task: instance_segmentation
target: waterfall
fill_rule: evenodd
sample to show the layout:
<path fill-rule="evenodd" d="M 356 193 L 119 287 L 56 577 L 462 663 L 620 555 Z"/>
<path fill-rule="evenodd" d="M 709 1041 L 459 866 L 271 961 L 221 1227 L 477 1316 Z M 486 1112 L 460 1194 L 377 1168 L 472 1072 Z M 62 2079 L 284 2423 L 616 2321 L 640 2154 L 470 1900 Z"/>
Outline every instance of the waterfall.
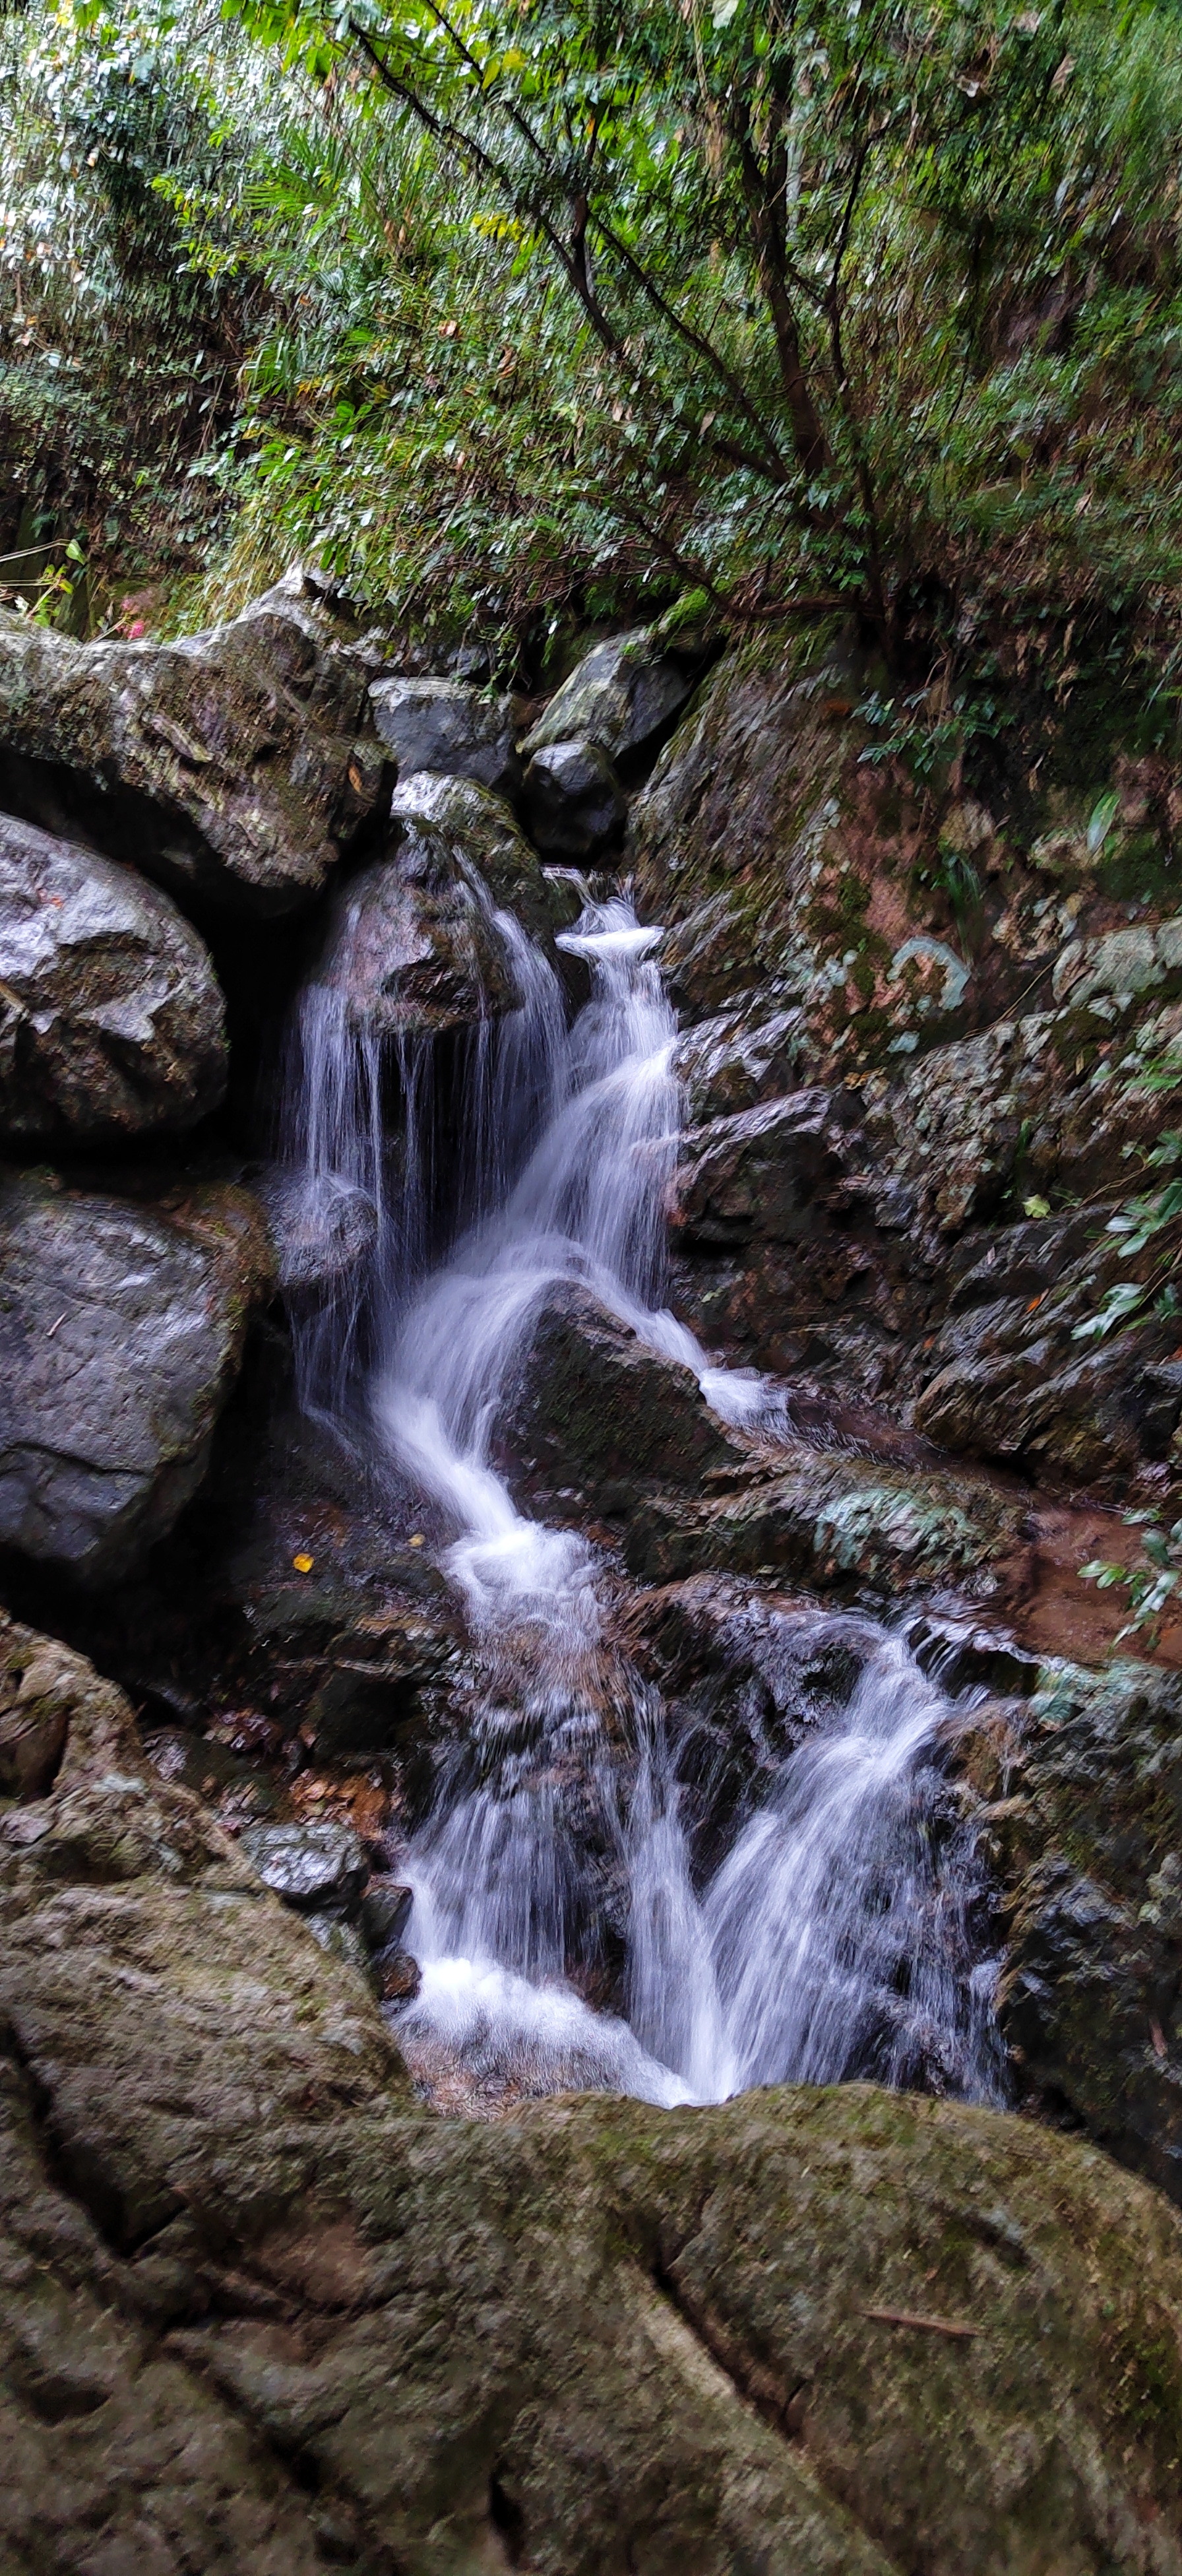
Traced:
<path fill-rule="evenodd" d="M 531 2090 L 598 2086 L 665 2103 L 717 2099 L 751 2084 L 867 2075 L 996 2099 L 999 2083 L 987 1963 L 978 1958 L 983 1889 L 976 1848 L 945 1783 L 939 1751 L 954 1712 L 896 1635 L 857 1621 L 861 1676 L 847 1707 L 804 1732 L 759 1805 L 739 1810 L 725 1856 L 704 1874 L 695 1861 L 695 1803 L 662 1699 L 612 1641 L 594 1546 L 521 1513 L 492 1458 L 493 1428 L 535 1320 L 556 1283 L 581 1283 L 649 1347 L 692 1368 L 717 1415 L 734 1426 L 766 1419 L 769 1393 L 755 1376 L 717 1369 L 664 1304 L 665 1199 L 678 1154 L 681 1102 L 672 1063 L 677 1028 L 655 958 L 661 937 L 619 900 L 588 907 L 561 944 L 591 970 L 592 996 L 568 1031 L 555 971 L 507 915 L 496 915 L 520 1008 L 474 1031 L 465 1068 L 463 1135 L 451 1189 L 453 1242 L 431 1266 L 431 1071 L 424 1049 L 403 1049 L 404 1162 L 396 1192 L 381 1120 L 381 1066 L 316 985 L 302 1002 L 297 1120 L 304 1190 L 331 1208 L 335 1193 L 360 1193 L 372 1211 L 372 1246 L 346 1289 L 334 1283 L 301 1323 L 303 1396 L 353 1418 L 366 1405 L 377 1446 L 434 1506 L 444 1529 L 439 1560 L 460 1595 L 488 1682 L 405 1861 L 416 1896 L 408 1938 L 423 1971 L 420 1996 L 399 2022 L 406 2051 Z M 607 1990 L 621 2008 L 609 2013 L 586 1999 Z"/>

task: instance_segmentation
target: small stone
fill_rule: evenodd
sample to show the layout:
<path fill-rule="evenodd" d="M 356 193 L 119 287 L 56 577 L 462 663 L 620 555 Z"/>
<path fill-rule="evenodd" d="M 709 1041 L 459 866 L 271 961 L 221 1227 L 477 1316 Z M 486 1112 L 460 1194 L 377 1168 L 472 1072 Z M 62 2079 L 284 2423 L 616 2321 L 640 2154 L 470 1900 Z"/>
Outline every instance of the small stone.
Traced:
<path fill-rule="evenodd" d="M 388 2003 L 402 2003 L 412 2001 L 420 1991 L 422 1981 L 420 1965 L 407 1952 L 399 1950 L 381 1962 L 379 1972 L 381 2001 Z"/>
<path fill-rule="evenodd" d="M 369 1871 L 363 1850 L 351 1828 L 328 1821 L 318 1823 L 251 1827 L 241 1835 L 241 1845 L 266 1885 L 287 1904 L 304 1913 L 331 1909 L 337 1916 L 355 1916 Z"/>
<path fill-rule="evenodd" d="M 361 1928 L 370 1950 L 376 1953 L 382 1952 L 395 1942 L 404 1929 L 413 1903 L 413 1890 L 407 1886 L 390 1880 L 378 1879 L 371 1882 L 362 1902 L 361 1913 Z"/>

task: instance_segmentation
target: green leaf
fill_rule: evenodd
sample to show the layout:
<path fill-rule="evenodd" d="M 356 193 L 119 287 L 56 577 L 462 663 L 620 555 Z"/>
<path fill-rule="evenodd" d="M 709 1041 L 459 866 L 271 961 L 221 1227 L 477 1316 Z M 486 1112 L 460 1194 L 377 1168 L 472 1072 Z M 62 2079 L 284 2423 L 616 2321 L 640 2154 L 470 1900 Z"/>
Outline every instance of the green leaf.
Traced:
<path fill-rule="evenodd" d="M 1087 828 L 1087 848 L 1090 855 L 1096 855 L 1101 849 L 1119 810 L 1120 798 L 1116 792 L 1108 792 L 1098 800 L 1091 813 Z"/>

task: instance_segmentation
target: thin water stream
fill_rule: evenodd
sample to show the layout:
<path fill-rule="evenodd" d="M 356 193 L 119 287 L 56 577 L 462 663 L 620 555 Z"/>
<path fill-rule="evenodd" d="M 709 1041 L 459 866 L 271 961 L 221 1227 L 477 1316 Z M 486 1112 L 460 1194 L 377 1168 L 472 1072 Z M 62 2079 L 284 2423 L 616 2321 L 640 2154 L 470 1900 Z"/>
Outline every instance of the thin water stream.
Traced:
<path fill-rule="evenodd" d="M 590 1540 L 520 1511 L 493 1459 L 493 1433 L 545 1301 L 559 1282 L 579 1282 L 648 1346 L 691 1367 L 715 1413 L 732 1426 L 766 1423 L 775 1399 L 758 1378 L 717 1368 L 663 1303 L 666 1192 L 677 1159 L 682 1101 L 672 1067 L 676 1028 L 656 960 L 660 939 L 620 900 L 588 908 L 562 944 L 590 968 L 592 996 L 568 1030 L 557 975 L 507 914 L 495 914 L 521 1007 L 477 1032 L 466 1079 L 460 1152 L 450 1177 L 455 1234 L 441 1261 L 430 1262 L 430 1050 L 418 1040 L 399 1054 L 405 1128 L 396 1183 L 383 1124 L 381 1067 L 373 1041 L 354 1035 L 342 993 L 315 981 L 302 997 L 288 1180 L 313 1228 L 342 1231 L 363 1207 L 366 1249 L 296 1321 L 302 1401 L 335 1419 L 365 1414 L 380 1450 L 434 1506 L 449 1534 L 439 1555 L 482 1653 L 489 1684 L 405 1860 L 416 1898 L 407 1940 L 422 1968 L 422 1991 L 400 2025 L 404 2041 L 526 2090 L 608 2087 L 662 2103 L 715 2100 L 753 2084 L 866 2074 L 992 2099 L 998 2085 L 988 1963 L 977 1956 L 982 1883 L 975 1843 L 949 1799 L 940 1753 L 953 1710 L 901 1641 L 868 1620 L 836 1621 L 854 1647 L 857 1678 L 843 1706 L 799 1734 L 758 1803 L 741 1801 L 723 1857 L 701 1866 L 694 1788 L 662 1699 L 612 1640 L 603 1567 Z M 586 2001 L 605 1981 L 605 1906 L 616 1929 L 615 2012 Z"/>

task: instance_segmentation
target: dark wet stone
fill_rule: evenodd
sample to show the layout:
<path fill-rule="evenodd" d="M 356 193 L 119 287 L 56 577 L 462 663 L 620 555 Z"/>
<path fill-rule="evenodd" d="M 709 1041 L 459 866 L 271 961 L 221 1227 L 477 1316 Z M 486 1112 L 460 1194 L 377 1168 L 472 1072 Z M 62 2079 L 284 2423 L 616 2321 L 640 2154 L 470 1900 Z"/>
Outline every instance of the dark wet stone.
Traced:
<path fill-rule="evenodd" d="M 0 1176 L 0 1371 L 7 1396 L 0 1436 L 0 1542 L 92 1585 L 124 1572 L 169 1529 L 205 1474 L 214 1424 L 236 1376 L 251 1308 L 271 1286 L 270 1254 L 258 1209 L 246 1193 L 230 1187 L 195 1190 L 146 1203 L 68 1190 L 44 1173 Z"/>
<path fill-rule="evenodd" d="M 413 1891 L 405 1885 L 378 1877 L 372 1880 L 362 1902 L 361 1913 L 361 1928 L 369 1949 L 375 1953 L 384 1951 L 397 1941 L 407 1922 L 413 1903 Z"/>
<path fill-rule="evenodd" d="M 605 848 L 617 835 L 626 813 L 625 799 L 611 761 L 601 747 L 586 740 L 564 740 L 538 750 L 526 769 L 523 792 L 531 833 L 538 847 L 549 856 L 584 860 Z"/>
<path fill-rule="evenodd" d="M 517 702 L 510 696 L 491 695 L 455 678 L 398 678 L 377 681 L 369 692 L 378 735 L 397 760 L 400 777 L 429 772 L 473 780 L 495 793 L 512 798 L 521 784 L 521 764 L 515 749 Z"/>
<path fill-rule="evenodd" d="M 188 1127 L 220 1103 L 227 1080 L 223 996 L 205 945 L 168 896 L 128 868 L 9 816 L 0 816 L 0 1128 L 23 1138 L 82 1137 Z"/>
<path fill-rule="evenodd" d="M 410 1954 L 402 1950 L 397 1950 L 381 1961 L 379 1972 L 381 2000 L 386 2003 L 405 2003 L 413 2000 L 421 1990 L 422 1978 L 420 1966 Z"/>
<path fill-rule="evenodd" d="M 696 1488 L 708 1472 L 736 1467 L 736 1448 L 708 1406 L 691 1369 L 648 1348 L 587 1289 L 564 1282 L 551 1291 L 537 1318 L 532 1338 L 503 1407 L 499 1438 L 506 1452 L 529 1473 L 574 1479 L 590 1501 L 614 1510 L 646 1480 L 662 1479 L 679 1489 Z"/>

